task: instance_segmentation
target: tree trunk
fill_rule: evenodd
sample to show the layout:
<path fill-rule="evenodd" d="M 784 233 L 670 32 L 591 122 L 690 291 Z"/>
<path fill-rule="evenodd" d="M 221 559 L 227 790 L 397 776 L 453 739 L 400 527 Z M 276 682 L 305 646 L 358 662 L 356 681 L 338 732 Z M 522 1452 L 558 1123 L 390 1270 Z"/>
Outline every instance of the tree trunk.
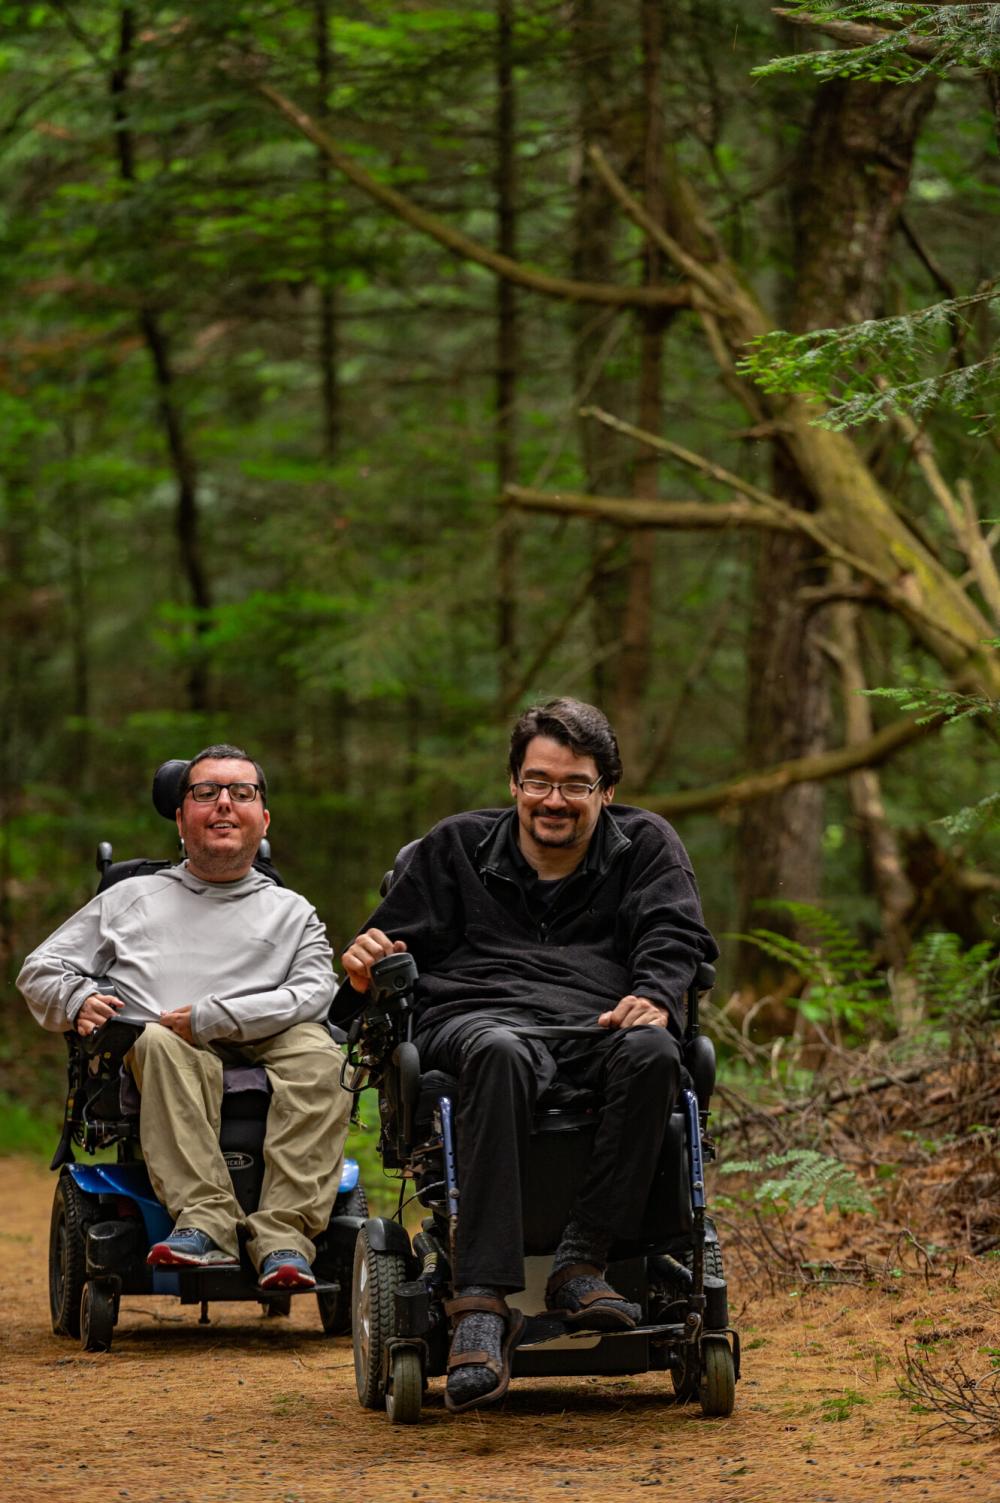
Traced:
<path fill-rule="evenodd" d="M 208 671 L 198 641 L 207 629 L 211 598 L 200 549 L 196 462 L 187 442 L 177 397 L 168 341 L 155 307 L 150 303 L 140 303 L 138 322 L 152 362 L 160 415 L 176 482 L 175 532 L 181 565 L 195 609 L 195 640 L 187 682 L 191 709 L 204 712 L 209 706 Z M 118 52 L 110 83 L 116 147 L 121 180 L 131 190 L 136 184 L 136 174 L 133 143 L 128 121 L 128 98 L 135 23 L 132 5 L 123 4 L 120 11 Z"/>
<path fill-rule="evenodd" d="M 496 184 L 497 246 L 500 253 L 514 260 L 517 252 L 515 87 L 513 49 L 514 0 L 497 0 L 496 82 L 497 86 L 497 159 Z M 500 278 L 496 285 L 495 466 L 500 490 L 517 479 L 517 442 L 516 399 L 519 344 L 517 318 L 517 293 L 512 283 Z M 504 503 L 497 532 L 497 639 L 500 680 L 500 704 L 505 714 L 517 680 L 519 649 L 516 613 L 520 520 L 512 506 Z"/>
<path fill-rule="evenodd" d="M 572 276 L 587 282 L 604 283 L 613 280 L 615 243 L 619 227 L 614 216 L 608 214 L 607 195 L 594 170 L 588 149 L 596 143 L 615 161 L 623 155 L 622 126 L 631 79 L 625 80 L 615 66 L 620 55 L 614 44 L 615 29 L 624 23 L 619 0 L 577 0 L 572 12 L 578 97 L 579 166 L 574 214 Z M 613 714 L 613 694 L 628 580 L 621 560 L 627 537 L 619 533 L 620 547 L 607 548 L 608 527 L 596 526 L 592 532 L 592 627 L 594 647 L 591 692 L 596 702 Z M 590 400 L 619 411 L 625 404 L 620 380 L 607 371 L 607 353 L 620 326 L 621 313 L 576 303 L 571 310 L 574 325 L 573 380 L 577 401 Z M 615 434 L 583 420 L 579 428 L 580 450 L 588 494 L 626 495 L 629 488 L 629 461 L 625 446 Z"/>
<path fill-rule="evenodd" d="M 645 754 L 642 731 L 650 666 L 651 610 L 656 533 L 640 529 L 629 534 L 628 586 L 622 628 L 622 641 L 612 710 L 625 767 L 637 773 Z M 665 214 L 663 102 L 662 91 L 662 8 L 660 0 L 641 0 L 643 140 L 642 183 L 644 206 L 653 222 L 662 224 Z M 659 432 L 662 421 L 662 356 L 666 316 L 658 309 L 647 309 L 638 315 L 640 330 L 640 364 L 638 402 L 638 424 L 649 432 Z M 659 487 L 659 459 L 648 449 L 635 458 L 631 493 L 639 500 L 657 499 Z M 649 235 L 644 244 L 644 283 L 653 287 L 661 280 L 662 252 Z"/>
<path fill-rule="evenodd" d="M 790 192 L 795 248 L 794 299 L 783 320 L 797 332 L 875 317 L 888 265 L 892 238 L 906 194 L 917 135 L 934 98 L 934 80 L 910 87 L 837 82 L 820 86 Z M 818 615 L 801 599 L 800 588 L 816 580 L 820 566 L 814 545 L 803 539 L 775 533 L 760 538 L 748 652 L 747 767 L 816 754 L 826 742 L 829 711 Z M 816 903 L 821 893 L 823 787 L 812 783 L 747 807 L 741 825 L 738 859 L 741 931 L 760 921 L 759 905 L 775 898 Z M 793 450 L 776 450 L 774 492 L 794 505 L 813 510 L 817 497 Z M 759 994 L 784 984 L 772 961 L 748 944 L 739 957 L 740 985 Z M 857 643 L 844 642 L 846 656 L 857 659 Z M 866 808 L 873 814 L 878 804 L 866 799 Z"/>
<path fill-rule="evenodd" d="M 329 465 L 335 461 L 339 445 L 341 428 L 337 291 L 332 278 L 334 247 L 334 232 L 330 207 L 331 164 L 323 151 L 316 151 L 316 167 L 320 190 L 319 223 L 319 252 L 321 276 L 319 290 L 319 356 L 321 384 L 323 456 Z M 332 72 L 330 37 L 329 0 L 314 0 L 314 29 L 316 49 L 317 91 L 317 117 L 324 126 L 328 120 Z"/>

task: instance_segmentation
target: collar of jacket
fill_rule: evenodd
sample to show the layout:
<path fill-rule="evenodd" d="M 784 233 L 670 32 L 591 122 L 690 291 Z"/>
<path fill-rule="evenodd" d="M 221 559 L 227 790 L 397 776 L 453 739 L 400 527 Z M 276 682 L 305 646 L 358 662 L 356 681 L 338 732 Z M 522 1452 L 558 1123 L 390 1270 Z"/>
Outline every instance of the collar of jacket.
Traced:
<path fill-rule="evenodd" d="M 516 826 L 517 812 L 515 807 L 502 813 L 474 851 L 474 857 L 481 876 L 494 875 L 524 886 L 523 876 L 512 858 L 510 847 L 516 840 Z M 593 879 L 603 877 L 613 863 L 632 843 L 605 807 L 602 811 L 588 846 L 583 862 L 569 874 L 570 877 L 585 873 Z M 533 874 L 530 863 L 524 863 Z"/>

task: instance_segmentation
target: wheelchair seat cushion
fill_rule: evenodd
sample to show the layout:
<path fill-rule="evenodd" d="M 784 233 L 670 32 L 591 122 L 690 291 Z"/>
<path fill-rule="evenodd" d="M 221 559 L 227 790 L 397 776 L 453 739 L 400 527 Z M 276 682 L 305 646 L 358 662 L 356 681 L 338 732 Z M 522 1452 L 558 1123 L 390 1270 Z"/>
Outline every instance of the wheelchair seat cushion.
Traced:
<path fill-rule="evenodd" d="M 250 1119 L 266 1118 L 270 1095 L 270 1086 L 265 1069 L 261 1066 L 226 1066 L 223 1071 L 223 1116 Z M 122 1065 L 116 1079 L 105 1081 L 88 1102 L 89 1116 L 105 1120 L 114 1120 L 139 1117 L 140 1108 L 140 1093 L 130 1072 Z"/>
<path fill-rule="evenodd" d="M 439 1069 L 421 1073 L 415 1120 L 418 1127 L 425 1128 L 430 1125 L 434 1109 L 442 1096 L 448 1096 L 456 1105 L 459 1097 L 459 1083 L 455 1077 Z M 593 1092 L 574 1086 L 569 1082 L 557 1079 L 539 1096 L 536 1109 L 541 1113 L 568 1111 L 594 1112 L 599 1105 L 599 1100 Z"/>

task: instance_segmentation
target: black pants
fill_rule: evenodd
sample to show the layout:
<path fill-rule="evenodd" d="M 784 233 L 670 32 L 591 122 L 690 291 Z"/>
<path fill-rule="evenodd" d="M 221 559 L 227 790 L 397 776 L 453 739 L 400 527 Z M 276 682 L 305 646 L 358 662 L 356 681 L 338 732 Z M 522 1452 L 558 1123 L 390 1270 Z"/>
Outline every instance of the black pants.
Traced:
<path fill-rule="evenodd" d="M 459 1078 L 456 1139 L 460 1197 L 454 1277 L 456 1285 L 482 1284 L 516 1291 L 524 1286 L 521 1184 L 535 1102 L 556 1077 L 597 1092 L 605 1104 L 594 1142 L 592 1166 L 572 1212 L 574 1218 L 606 1231 L 613 1239 L 635 1237 L 640 1229 L 668 1120 L 679 1090 L 681 1065 L 678 1041 L 664 1028 L 648 1026 L 608 1030 L 607 1037 L 543 1041 L 514 1036 L 509 1028 L 543 1021 L 529 1013 L 474 1013 L 423 1029 L 418 1039 L 422 1069 L 440 1069 Z"/>

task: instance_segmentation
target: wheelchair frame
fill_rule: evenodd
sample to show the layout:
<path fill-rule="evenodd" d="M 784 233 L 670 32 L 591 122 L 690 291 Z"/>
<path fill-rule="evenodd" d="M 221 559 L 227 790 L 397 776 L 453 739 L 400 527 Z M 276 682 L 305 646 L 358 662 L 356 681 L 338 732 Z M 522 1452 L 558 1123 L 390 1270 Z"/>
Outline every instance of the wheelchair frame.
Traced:
<path fill-rule="evenodd" d="M 443 1301 L 449 1296 L 459 1197 L 452 1100 L 446 1093 L 437 1099 L 429 1132 L 421 1133 L 418 1112 L 421 1078 L 419 1054 L 413 1041 L 415 966 L 410 955 L 399 953 L 374 964 L 369 1004 L 352 1025 L 342 1080 L 357 1093 L 368 1083 L 378 1089 L 381 1130 L 379 1148 L 385 1168 L 401 1170 L 403 1181 L 396 1218 L 370 1218 L 361 1230 L 355 1250 L 353 1296 L 355 1370 L 359 1402 L 367 1408 L 385 1408 L 393 1423 L 418 1422 L 428 1378 L 446 1373 L 449 1336 Z M 705 1202 L 704 1162 L 715 1154 L 706 1130 L 715 1073 L 715 1049 L 699 1028 L 698 996 L 715 982 L 712 966 L 702 966 L 689 993 L 683 1059 L 689 1078 L 667 1130 L 676 1150 L 682 1135 L 683 1173 L 674 1176 L 671 1189 L 688 1200 L 676 1210 L 674 1230 L 651 1244 L 613 1248 L 608 1277 L 625 1297 L 642 1303 L 645 1318 L 635 1329 L 610 1332 L 570 1331 L 555 1313 L 530 1314 L 545 1290 L 528 1261 L 528 1289 L 507 1298 L 529 1314 L 527 1329 L 513 1355 L 512 1377 L 670 1372 L 678 1402 L 698 1398 L 705 1415 L 725 1416 L 732 1412 L 740 1369 L 740 1337 L 729 1321 L 720 1245 Z M 534 1125 L 533 1142 L 595 1122 L 594 1114 L 571 1109 L 550 1111 Z M 415 1185 L 415 1197 L 430 1212 L 412 1242 L 401 1220 L 407 1181 Z M 542 1028 L 517 1030 L 536 1035 L 595 1033 L 597 1028 Z"/>

